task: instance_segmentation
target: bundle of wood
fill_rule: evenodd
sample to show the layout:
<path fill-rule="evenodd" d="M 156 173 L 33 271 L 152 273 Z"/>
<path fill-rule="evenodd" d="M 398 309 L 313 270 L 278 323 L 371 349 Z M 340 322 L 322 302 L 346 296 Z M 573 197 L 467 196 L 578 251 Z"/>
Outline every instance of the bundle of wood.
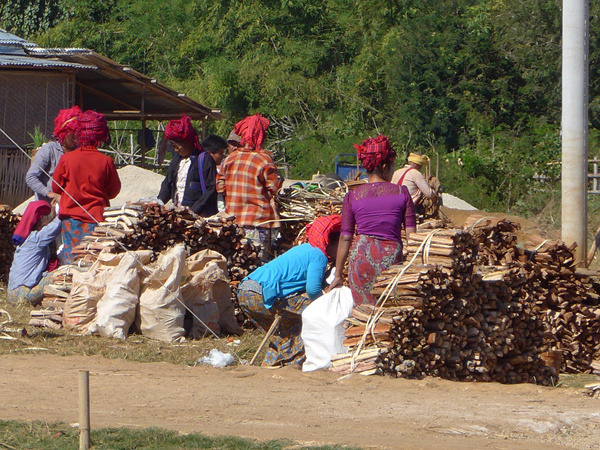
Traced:
<path fill-rule="evenodd" d="M 43 309 L 35 310 L 31 310 L 29 325 L 48 328 L 55 330 L 62 328 L 62 315 L 66 300 L 72 287 L 72 274 L 75 269 L 73 266 L 62 266 L 53 272 L 53 279 L 52 283 L 44 287 L 44 296 L 41 305 Z"/>
<path fill-rule="evenodd" d="M 421 222 L 422 221 L 433 218 L 438 218 L 439 216 L 440 201 L 441 195 L 441 185 L 437 177 L 430 175 L 427 180 L 427 182 L 430 187 L 437 195 L 432 198 L 423 197 L 421 204 L 422 208 L 422 212 L 419 218 Z"/>
<path fill-rule="evenodd" d="M 556 272 L 567 270 L 575 271 L 575 262 L 574 251 L 577 244 L 575 243 L 570 246 L 559 240 L 551 240 L 542 238 L 541 236 L 534 235 L 528 237 L 525 247 L 525 255 L 527 259 L 534 262 L 544 270 Z"/>
<path fill-rule="evenodd" d="M 21 218 L 11 213 L 13 212 L 10 207 L 6 205 L 0 205 L 0 275 L 0 281 L 7 282 L 13 258 L 15 248 L 12 242 L 12 236 Z"/>
<path fill-rule="evenodd" d="M 432 296 L 419 307 L 404 305 L 393 319 L 392 334 L 393 344 L 379 357 L 378 366 L 383 372 L 397 377 L 421 378 L 427 375 L 462 381 L 496 381 L 504 383 L 532 382 L 547 385 L 555 381 L 557 373 L 555 369 L 546 365 L 536 349 L 542 344 L 544 336 L 543 324 L 514 293 L 514 289 L 520 289 L 518 284 L 514 287 L 507 285 L 504 279 L 506 274 L 499 278 L 497 273 L 491 277 L 480 274 L 473 274 L 468 283 L 452 280 L 458 276 L 445 271 L 451 293 L 440 296 Z M 427 275 L 416 282 L 424 292 L 428 283 L 436 284 Z"/>
<path fill-rule="evenodd" d="M 276 201 L 281 218 L 285 220 L 291 219 L 295 219 L 303 221 L 312 221 L 317 217 L 334 214 L 340 214 L 343 199 L 347 190 L 345 183 L 339 181 L 339 187 L 333 188 L 311 183 L 304 187 L 294 186 L 287 188 L 281 189 L 276 196 Z"/>
<path fill-rule="evenodd" d="M 574 272 L 571 267 L 558 268 L 553 261 L 549 266 L 529 261 L 522 265 L 522 269 L 527 279 L 527 284 L 523 292 L 524 300 L 530 304 L 534 313 L 543 321 L 548 336 L 553 338 L 547 340 L 542 348 L 544 350 L 560 351 L 562 355 L 562 370 L 573 373 L 589 372 L 592 360 L 600 355 L 600 299 L 588 274 Z"/>
<path fill-rule="evenodd" d="M 477 252 L 478 247 L 473 235 L 463 230 L 457 229 L 436 229 L 434 230 L 420 230 L 410 235 L 407 247 L 408 254 L 405 260 L 411 260 L 416 253 L 417 255 L 416 264 L 434 264 L 450 269 L 455 275 L 460 274 L 470 274 L 476 262 Z"/>
<path fill-rule="evenodd" d="M 489 266 L 509 264 L 514 261 L 522 260 L 524 254 L 523 249 L 517 247 L 517 236 L 515 233 L 521 229 L 520 225 L 506 218 L 498 217 L 490 217 L 483 214 L 473 214 L 466 219 L 463 228 L 473 234 L 478 244 L 478 253 L 477 264 L 484 266 Z"/>
<path fill-rule="evenodd" d="M 130 250 L 149 249 L 157 253 L 175 244 L 183 242 L 187 245 L 192 254 L 204 249 L 212 249 L 223 255 L 228 261 L 228 267 L 233 281 L 240 281 L 259 265 L 258 250 L 253 243 L 245 239 L 245 231 L 234 223 L 234 216 L 221 214 L 206 219 L 199 217 L 187 209 L 171 209 L 155 204 L 144 204 L 142 213 L 130 232 L 126 232 L 119 240 L 124 247 Z"/>

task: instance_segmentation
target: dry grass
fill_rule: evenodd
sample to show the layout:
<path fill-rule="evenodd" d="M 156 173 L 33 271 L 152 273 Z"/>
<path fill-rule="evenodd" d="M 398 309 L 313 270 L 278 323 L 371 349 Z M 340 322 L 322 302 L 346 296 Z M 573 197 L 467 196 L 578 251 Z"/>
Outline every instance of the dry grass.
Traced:
<path fill-rule="evenodd" d="M 140 362 L 167 362 L 175 364 L 193 365 L 200 357 L 206 355 L 211 349 L 216 348 L 224 352 L 235 353 L 241 359 L 250 360 L 265 334 L 260 331 L 247 331 L 242 337 L 206 338 L 198 340 L 191 340 L 180 343 L 165 343 L 152 340 L 141 335 L 132 335 L 124 341 L 97 336 L 87 336 L 63 330 L 54 331 L 27 325 L 29 321 L 30 306 L 16 306 L 6 302 L 4 286 L 0 292 L 0 309 L 5 310 L 10 314 L 12 321 L 0 327 L 0 354 L 15 354 L 48 353 L 61 356 L 80 355 L 90 356 L 97 355 L 112 359 L 123 359 Z M 0 324 L 8 318 L 3 313 L 0 317 Z M 262 358 L 257 358 L 258 365 Z"/>

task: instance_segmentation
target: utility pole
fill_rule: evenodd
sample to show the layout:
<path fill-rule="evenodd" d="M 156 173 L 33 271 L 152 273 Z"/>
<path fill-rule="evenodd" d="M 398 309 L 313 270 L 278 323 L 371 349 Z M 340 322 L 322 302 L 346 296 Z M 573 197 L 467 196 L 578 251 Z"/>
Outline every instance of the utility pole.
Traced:
<path fill-rule="evenodd" d="M 562 21 L 562 169 L 562 240 L 568 245 L 577 242 L 576 260 L 578 264 L 585 260 L 587 251 L 587 193 L 588 153 L 588 87 L 589 5 L 588 0 L 563 0 Z"/>

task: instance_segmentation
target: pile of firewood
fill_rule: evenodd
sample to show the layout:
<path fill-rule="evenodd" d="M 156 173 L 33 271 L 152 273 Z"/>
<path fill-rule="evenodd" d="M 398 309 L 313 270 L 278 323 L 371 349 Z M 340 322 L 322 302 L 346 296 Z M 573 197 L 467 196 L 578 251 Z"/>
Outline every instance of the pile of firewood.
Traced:
<path fill-rule="evenodd" d="M 280 217 L 284 220 L 295 219 L 302 221 L 312 221 L 318 217 L 334 214 L 340 214 L 343 201 L 347 188 L 344 182 L 339 182 L 341 186 L 334 188 L 330 188 L 324 187 L 318 184 L 310 184 L 305 187 L 301 187 L 293 186 L 281 189 L 277 194 L 275 199 L 278 206 L 278 210 Z"/>
<path fill-rule="evenodd" d="M 472 214 L 465 222 L 463 228 L 473 234 L 478 244 L 478 253 L 477 264 L 484 266 L 504 265 L 523 259 L 523 250 L 517 247 L 517 236 L 515 233 L 520 230 L 520 225 L 505 218 L 491 217 L 480 214 Z"/>
<path fill-rule="evenodd" d="M 44 287 L 44 296 L 41 305 L 42 309 L 35 309 L 30 312 L 30 318 L 29 325 L 39 327 L 49 328 L 55 330 L 62 328 L 62 322 L 63 312 L 66 300 L 72 287 L 72 278 L 73 270 L 77 270 L 70 266 L 63 266 L 52 272 L 53 278 L 52 283 Z"/>
<path fill-rule="evenodd" d="M 467 283 L 458 272 L 442 271 L 435 267 L 421 268 L 414 289 L 428 294 L 423 297 L 420 305 L 401 306 L 394 318 L 391 333 L 393 342 L 380 357 L 377 364 L 382 372 L 398 377 L 421 378 L 427 375 L 462 381 L 496 381 L 504 383 L 532 382 L 547 385 L 555 381 L 556 369 L 547 366 L 537 350 L 542 344 L 544 336 L 543 324 L 500 278 L 472 273 Z"/>
<path fill-rule="evenodd" d="M 12 214 L 11 208 L 6 205 L 0 205 L 0 231 L 1 235 L 0 240 L 0 281 L 7 282 L 13 258 L 15 248 L 12 242 L 12 236 L 17 226 L 20 219 L 18 216 Z"/>

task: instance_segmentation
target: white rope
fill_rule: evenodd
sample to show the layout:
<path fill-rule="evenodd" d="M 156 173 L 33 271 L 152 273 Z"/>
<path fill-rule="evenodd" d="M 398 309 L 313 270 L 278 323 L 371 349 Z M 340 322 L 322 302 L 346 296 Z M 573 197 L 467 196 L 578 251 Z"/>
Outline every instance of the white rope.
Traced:
<path fill-rule="evenodd" d="M 383 309 L 386 302 L 397 285 L 400 279 L 414 262 L 423 249 L 430 246 L 430 243 L 434 235 L 438 230 L 432 230 L 423 241 L 407 265 L 398 273 L 386 287 L 378 299 L 376 306 L 379 307 L 376 313 L 374 308 L 369 317 L 362 337 L 352 357 L 350 371 L 354 372 L 356 358 L 360 355 L 366 340 L 367 335 L 370 333 L 375 340 L 374 328 L 375 324 L 381 317 L 384 313 Z"/>
<path fill-rule="evenodd" d="M 227 348 L 227 344 L 188 307 L 184 302 L 179 299 L 177 294 L 165 286 L 154 274 L 150 272 L 150 277 L 157 282 L 170 293 L 174 295 L 178 302 L 216 338 Z M 44 168 L 38 166 L 45 175 L 55 184 L 78 206 L 98 225 L 101 225 L 88 211 L 61 186 L 60 186 Z M 128 254 L 138 263 L 142 270 L 147 271 L 143 263 L 139 260 L 137 255 L 133 252 L 129 250 L 119 241 L 115 237 L 106 235 L 109 237 L 123 250 Z M 31 156 L 0 127 L 0 131 L 28 158 L 32 160 Z M 228 351 L 231 351 L 241 364 L 243 361 L 231 347 Z M 78 266 L 80 269 L 82 260 L 79 260 Z"/>

